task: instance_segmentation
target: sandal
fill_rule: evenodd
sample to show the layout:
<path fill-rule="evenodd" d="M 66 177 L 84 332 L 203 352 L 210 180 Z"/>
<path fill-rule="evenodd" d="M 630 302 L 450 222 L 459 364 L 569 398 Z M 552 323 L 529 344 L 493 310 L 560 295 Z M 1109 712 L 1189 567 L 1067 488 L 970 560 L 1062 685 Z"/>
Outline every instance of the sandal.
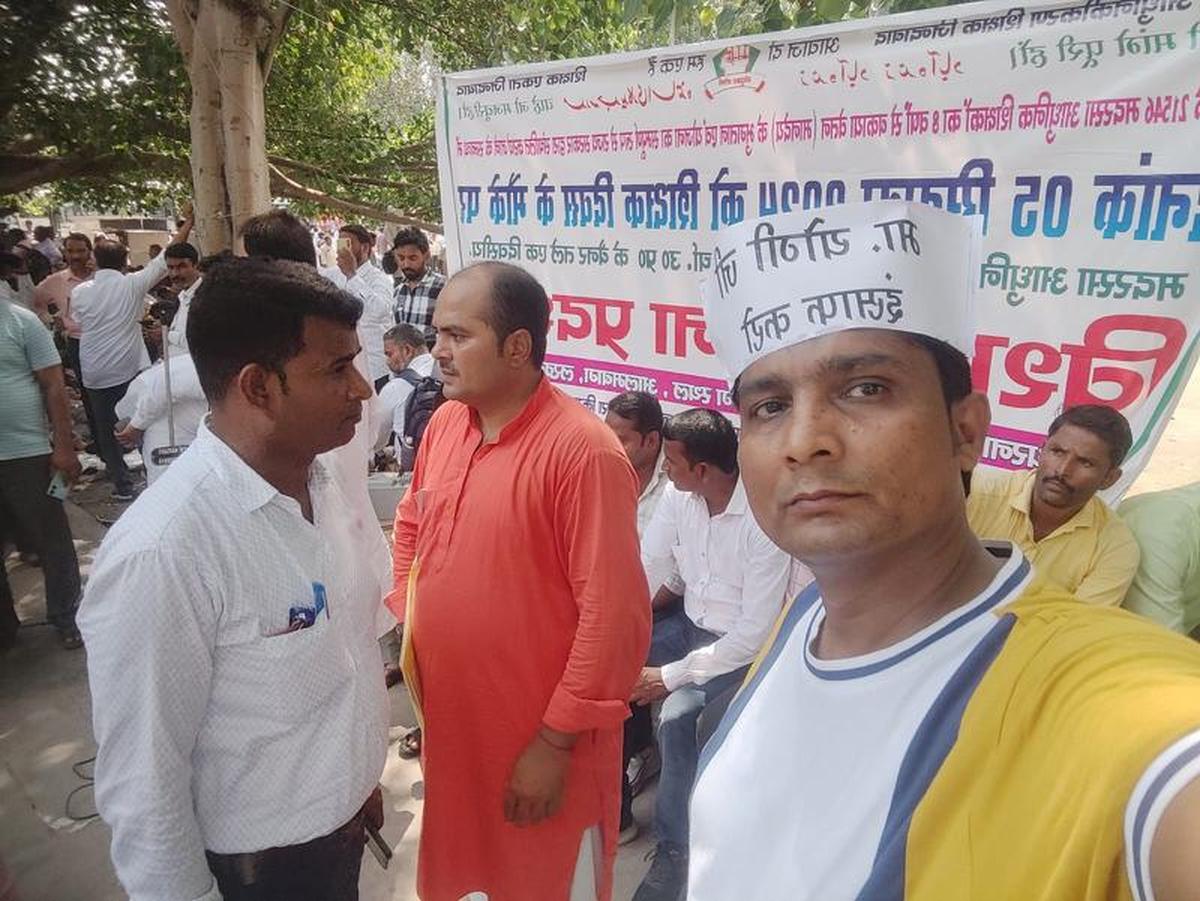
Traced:
<path fill-rule="evenodd" d="M 420 756 L 422 748 L 422 731 L 419 727 L 411 730 L 401 739 L 398 745 L 398 753 L 401 758 L 408 760 L 415 759 Z"/>
<path fill-rule="evenodd" d="M 83 640 L 80 633 L 77 628 L 72 627 L 60 630 L 59 636 L 62 647 L 66 650 L 75 650 L 83 647 Z"/>

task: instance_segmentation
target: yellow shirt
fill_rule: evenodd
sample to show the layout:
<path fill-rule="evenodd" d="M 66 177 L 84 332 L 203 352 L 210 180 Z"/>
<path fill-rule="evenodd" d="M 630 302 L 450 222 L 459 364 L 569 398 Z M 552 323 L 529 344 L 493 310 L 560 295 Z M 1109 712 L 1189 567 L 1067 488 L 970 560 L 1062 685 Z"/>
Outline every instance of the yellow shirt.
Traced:
<path fill-rule="evenodd" d="M 1117 606 L 1122 603 L 1138 567 L 1140 552 L 1133 534 L 1120 518 L 1098 497 L 1093 497 L 1072 519 L 1039 541 L 1035 541 L 1029 510 L 1036 471 L 999 474 L 977 472 L 973 478 L 967 509 L 970 526 L 981 539 L 1012 541 L 1020 548 L 1042 578 L 1061 586 L 1084 602 L 1102 606 Z"/>

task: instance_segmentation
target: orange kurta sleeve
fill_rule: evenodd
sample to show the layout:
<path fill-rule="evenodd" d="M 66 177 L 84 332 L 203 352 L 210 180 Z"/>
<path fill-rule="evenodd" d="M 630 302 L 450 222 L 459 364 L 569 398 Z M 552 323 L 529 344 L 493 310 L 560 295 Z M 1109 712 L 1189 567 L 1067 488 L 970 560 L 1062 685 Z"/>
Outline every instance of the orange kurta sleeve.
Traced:
<path fill-rule="evenodd" d="M 423 487 L 428 448 L 432 441 L 432 430 L 428 428 L 415 459 L 412 479 L 397 508 L 393 529 L 392 565 L 393 573 L 392 589 L 384 600 L 400 625 L 405 622 L 409 577 L 416 555 L 418 527 L 420 519 L 420 493 Z"/>
<path fill-rule="evenodd" d="M 651 612 L 648 588 L 640 558 L 636 527 L 636 476 L 620 449 L 585 449 L 583 459 L 566 475 L 558 491 L 556 509 L 559 549 L 579 612 L 578 624 L 564 672 L 543 715 L 546 727 L 572 734 L 617 726 L 628 716 L 628 697 L 646 658 L 650 634 Z"/>

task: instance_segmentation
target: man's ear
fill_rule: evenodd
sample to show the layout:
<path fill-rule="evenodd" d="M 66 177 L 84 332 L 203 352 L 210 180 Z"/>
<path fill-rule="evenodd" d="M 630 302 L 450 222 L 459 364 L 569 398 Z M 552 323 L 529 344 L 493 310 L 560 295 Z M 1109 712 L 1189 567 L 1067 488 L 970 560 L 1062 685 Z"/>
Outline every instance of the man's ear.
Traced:
<path fill-rule="evenodd" d="M 952 404 L 950 410 L 951 433 L 954 444 L 954 455 L 958 462 L 960 470 L 964 472 L 971 471 L 977 464 L 982 455 L 983 445 L 991 422 L 990 404 L 986 395 L 980 392 L 973 392 L 967 396 Z"/>
<path fill-rule="evenodd" d="M 531 333 L 525 329 L 518 329 L 505 338 L 502 349 L 502 354 L 513 368 L 519 368 L 530 361 L 533 353 Z"/>
<path fill-rule="evenodd" d="M 1106 490 L 1114 485 L 1121 477 L 1124 471 L 1118 466 L 1114 466 L 1099 486 L 1098 491 Z"/>
<path fill-rule="evenodd" d="M 233 390 L 249 405 L 270 414 L 277 404 L 277 398 L 284 390 L 283 379 L 280 374 L 257 363 L 249 363 L 240 370 L 234 380 Z"/>

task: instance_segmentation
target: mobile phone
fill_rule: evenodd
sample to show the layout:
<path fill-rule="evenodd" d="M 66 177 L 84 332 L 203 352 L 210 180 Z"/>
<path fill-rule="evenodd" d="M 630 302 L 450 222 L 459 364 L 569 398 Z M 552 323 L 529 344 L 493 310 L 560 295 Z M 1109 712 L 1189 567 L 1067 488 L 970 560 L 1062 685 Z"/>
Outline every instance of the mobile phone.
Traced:
<path fill-rule="evenodd" d="M 347 236 L 339 236 L 338 241 L 338 250 L 350 250 L 350 238 Z"/>
<path fill-rule="evenodd" d="M 382 868 L 387 869 L 393 852 L 376 828 L 368 823 L 364 826 L 367 834 L 367 845 Z"/>
<path fill-rule="evenodd" d="M 47 494 L 56 499 L 61 501 L 66 499 L 68 495 L 68 488 L 65 476 L 61 471 L 56 471 L 51 480 L 47 490 Z"/>

